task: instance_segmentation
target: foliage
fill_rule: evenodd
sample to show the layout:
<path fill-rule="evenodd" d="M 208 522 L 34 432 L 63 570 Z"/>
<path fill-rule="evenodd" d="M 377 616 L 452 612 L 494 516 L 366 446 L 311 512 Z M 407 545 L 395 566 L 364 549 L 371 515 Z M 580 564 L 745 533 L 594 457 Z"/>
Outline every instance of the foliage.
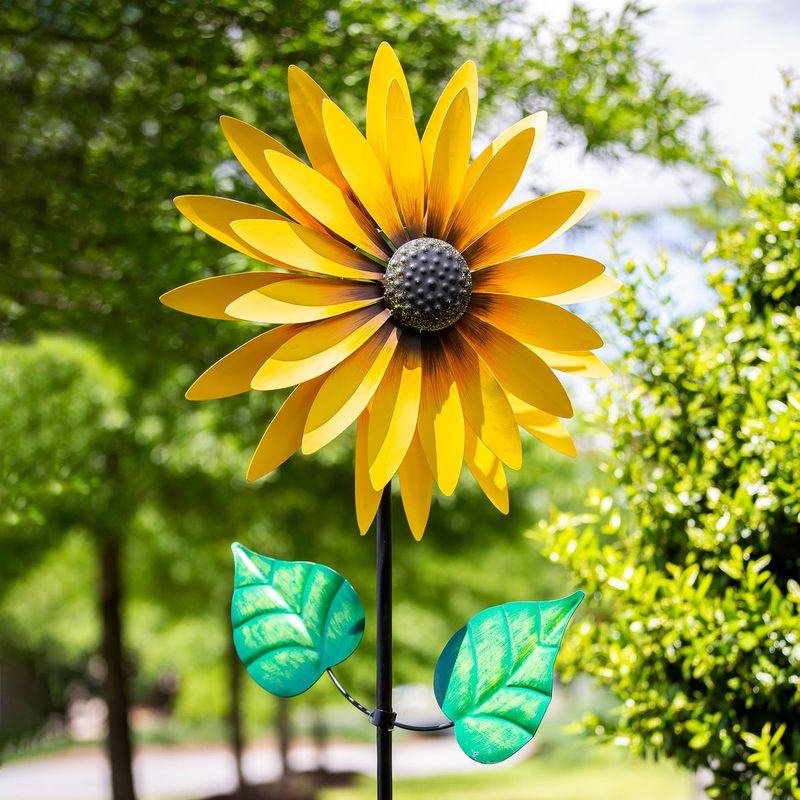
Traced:
<path fill-rule="evenodd" d="M 529 60 L 521 88 L 528 106 L 553 108 L 562 122 L 579 132 L 589 152 L 614 156 L 633 153 L 649 156 L 663 163 L 704 163 L 714 154 L 708 132 L 698 124 L 698 116 L 710 101 L 703 93 L 689 91 L 677 84 L 656 58 L 644 51 L 639 22 L 652 11 L 636 2 L 627 2 L 618 17 L 607 13 L 599 19 L 578 3 L 573 6 L 564 29 L 554 36 L 543 21 L 535 25 L 537 58 Z"/>
<path fill-rule="evenodd" d="M 510 768 L 481 770 L 459 775 L 445 775 L 404 779 L 395 781 L 394 796 L 399 800 L 481 800 L 488 797 L 494 800 L 529 800 L 532 796 L 546 800 L 584 800 L 600 796 L 623 797 L 646 797 L 650 800 L 691 800 L 693 796 L 690 777 L 665 764 L 657 765 L 636 763 L 607 748 L 581 746 L 572 739 L 568 746 L 544 750 Z M 363 777 L 355 787 L 323 790 L 320 800 L 371 800 L 375 795 L 375 782 Z"/>
<path fill-rule="evenodd" d="M 30 346 L 0 345 L 0 416 L 3 420 L 3 445 L 0 449 L 0 541 L 0 596 L 20 573 L 33 568 L 53 544 L 74 526 L 91 526 L 111 500 L 106 476 L 121 449 L 120 432 L 126 426 L 125 381 L 95 350 L 77 341 L 49 336 Z"/>
<path fill-rule="evenodd" d="M 181 396 L 194 375 L 248 336 L 242 326 L 189 318 L 160 307 L 156 297 L 168 288 L 206 275 L 245 269 L 249 263 L 183 222 L 169 200 L 180 193 L 214 193 L 263 203 L 249 179 L 234 165 L 216 120 L 224 112 L 255 122 L 299 152 L 285 89 L 286 69 L 293 62 L 309 70 L 356 119 L 362 114 L 369 64 L 378 42 L 388 38 L 406 64 L 420 122 L 427 116 L 443 83 L 463 58 L 477 58 L 482 76 L 482 109 L 510 102 L 529 112 L 543 104 L 561 117 L 560 134 L 572 131 L 596 153 L 638 152 L 666 161 L 701 158 L 701 144 L 693 139 L 692 120 L 706 99 L 677 86 L 661 66 L 642 58 L 634 6 L 617 19 L 590 16 L 577 7 L 567 23 L 569 45 L 559 27 L 539 25 L 532 38 L 517 4 L 494 0 L 454 0 L 429 6 L 405 0 L 345 0 L 335 4 L 319 2 L 116 0 L 25 0 L 0 9 L 0 254 L 0 335 L 15 342 L 29 341 L 43 331 L 67 332 L 92 342 L 124 383 L 114 441 L 95 444 L 105 433 L 98 380 L 86 382 L 84 416 L 47 415 L 42 430 L 65 451 L 85 433 L 86 445 L 58 459 L 65 472 L 59 505 L 47 500 L 56 458 L 37 458 L 30 474 L 30 520 L 2 541 L 2 568 L 34 592 L 60 573 L 49 561 L 27 575 L 29 565 L 63 529 L 62 512 L 73 507 L 80 522 L 124 537 L 129 645 L 139 670 L 136 696 L 141 697 L 167 673 L 188 687 L 177 708 L 191 707 L 187 678 L 217 686 L 227 638 L 231 538 L 282 559 L 314 558 L 351 579 L 369 608 L 373 599 L 373 546 L 355 536 L 352 521 L 352 448 L 346 441 L 312 458 L 293 459 L 267 480 L 249 488 L 242 479 L 247 456 L 281 398 L 250 395 L 193 408 Z M 436 501 L 424 546 L 397 536 L 395 625 L 397 678 L 427 680 L 440 646 L 478 609 L 518 596 L 540 595 L 559 591 L 533 547 L 521 558 L 515 532 L 538 519 L 547 484 L 565 504 L 575 491 L 574 466 L 531 443 L 538 466 L 534 492 L 532 473 L 514 476 L 511 518 L 501 518 L 481 504 L 470 489 Z M 4 418 L 4 429 L 25 428 L 25 415 L 64 399 L 36 383 L 20 387 Z M 125 467 L 119 474 L 95 470 L 94 447 L 124 446 Z M 354 688 L 370 686 L 372 665 L 362 657 L 343 666 L 342 674 Z M 59 636 L 53 615 L 39 610 L 29 623 L 53 634 Z M 184 642 L 202 623 L 207 633 L 190 649 Z M 58 647 L 41 653 L 41 664 L 53 666 Z M 218 713 L 210 701 L 189 713 Z M 368 652 L 375 632 L 368 624 L 363 651 Z M 19 619 L 18 608 L 6 608 L 9 620 Z"/>
<path fill-rule="evenodd" d="M 594 726 L 641 753 L 669 755 L 691 769 L 706 768 L 714 774 L 710 795 L 732 800 L 751 797 L 754 783 L 763 783 L 775 798 L 799 798 L 800 706 L 800 446 L 800 296 L 797 291 L 800 208 L 798 123 L 800 107 L 793 98 L 774 144 L 766 181 L 763 186 L 740 185 L 726 169 L 727 182 L 741 193 L 745 218 L 721 231 L 709 254 L 718 266 L 709 281 L 718 298 L 718 306 L 700 318 L 671 320 L 666 304 L 653 314 L 637 302 L 653 287 L 651 278 L 637 278 L 633 263 L 624 267 L 630 287 L 615 304 L 613 318 L 627 336 L 623 391 L 614 391 L 603 408 L 613 423 L 611 454 L 606 465 L 610 488 L 592 490 L 586 514 L 560 514 L 539 530 L 552 559 L 563 563 L 577 576 L 599 606 L 594 624 L 584 623 L 571 651 L 571 668 L 587 670 L 624 700 L 616 719 L 594 721 Z M 658 280 L 668 267 L 650 272 Z"/>
<path fill-rule="evenodd" d="M 437 701 L 448 719 L 453 721 L 456 740 L 465 753 L 480 763 L 494 764 L 508 759 L 534 738 L 552 698 L 554 667 L 565 628 L 584 596 L 579 590 L 568 597 L 546 601 L 515 601 L 482 610 L 451 638 L 439 657 L 434 674 L 434 690 Z"/>
<path fill-rule="evenodd" d="M 243 268 L 246 262 L 181 222 L 169 199 L 180 193 L 197 192 L 229 194 L 243 200 L 257 200 L 254 188 L 233 165 L 216 120 L 224 112 L 262 125 L 289 146 L 299 149 L 285 89 L 286 69 L 293 62 L 309 70 L 357 119 L 362 115 L 370 60 L 380 39 L 391 39 L 408 70 L 420 120 L 426 118 L 445 78 L 463 58 L 475 57 L 482 68 L 483 108 L 505 96 L 526 108 L 544 106 L 562 116 L 567 130 L 579 131 L 592 151 L 634 150 L 668 161 L 690 157 L 684 141 L 706 99 L 677 87 L 662 67 L 641 57 L 635 5 L 618 20 L 594 17 L 577 7 L 563 32 L 540 23 L 530 43 L 516 4 L 490 0 L 436 4 L 435 10 L 406 0 L 350 0 L 340 3 L 273 3 L 262 0 L 171 3 L 157 1 L 40 3 L 30 0 L 4 12 L 0 24 L 0 99 L 4 168 L 0 182 L 0 242 L 7 267 L 0 278 L 6 335 L 20 335 L 43 328 L 74 329 L 98 341 L 144 387 L 178 364 L 191 363 L 194 369 L 223 352 L 222 342 L 239 338 L 237 327 L 181 318 L 154 303 L 161 291 L 209 273 Z M 512 33 L 497 35 L 494 28 L 502 21 Z"/>

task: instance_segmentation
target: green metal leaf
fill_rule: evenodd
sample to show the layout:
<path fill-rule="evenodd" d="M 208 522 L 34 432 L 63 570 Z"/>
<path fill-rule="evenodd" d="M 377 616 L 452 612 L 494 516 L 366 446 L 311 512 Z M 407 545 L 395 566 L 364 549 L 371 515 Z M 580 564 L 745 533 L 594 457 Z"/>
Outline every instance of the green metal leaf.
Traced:
<path fill-rule="evenodd" d="M 552 601 L 507 603 L 484 610 L 475 616 L 451 638 L 438 659 L 434 676 L 434 689 L 438 703 L 446 716 L 454 722 L 457 741 L 464 752 L 476 761 L 489 764 L 506 760 L 533 738 L 551 700 L 554 666 L 563 634 L 572 615 L 584 597 L 583 592 L 578 591 L 567 597 Z"/>
<path fill-rule="evenodd" d="M 235 585 L 232 602 L 233 639 L 237 653 L 252 678 L 269 693 L 284 697 L 294 696 L 308 690 L 327 669 L 340 663 L 350 656 L 358 646 L 363 634 L 365 618 L 363 605 L 350 583 L 334 570 L 319 564 L 276 560 L 253 552 L 235 542 L 232 546 L 235 563 Z"/>

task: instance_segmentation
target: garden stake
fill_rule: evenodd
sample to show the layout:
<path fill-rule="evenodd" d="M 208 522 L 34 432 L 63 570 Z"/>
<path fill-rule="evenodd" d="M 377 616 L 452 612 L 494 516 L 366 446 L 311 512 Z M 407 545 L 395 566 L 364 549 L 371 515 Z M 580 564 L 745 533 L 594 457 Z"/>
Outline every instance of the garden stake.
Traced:
<path fill-rule="evenodd" d="M 504 761 L 533 739 L 551 699 L 554 665 L 564 631 L 584 595 L 579 591 L 558 600 L 510 602 L 479 611 L 445 644 L 434 670 L 434 695 L 447 721 L 421 727 L 398 721 L 392 706 L 392 481 L 396 474 L 410 532 L 419 541 L 425 532 L 435 482 L 446 496 L 454 493 L 465 463 L 483 493 L 504 514 L 509 506 L 505 468 L 522 466 L 520 428 L 568 456 L 577 452 L 561 419 L 573 416 L 571 403 L 554 370 L 596 378 L 610 373 L 592 351 L 603 345 L 600 335 L 565 307 L 607 295 L 620 285 L 597 260 L 565 254 L 522 255 L 579 222 L 598 196 L 592 189 L 556 192 L 501 211 L 543 136 L 546 113 L 533 113 L 496 138 L 470 164 L 470 148 L 478 101 L 477 67 L 468 60 L 446 86 L 420 139 L 403 70 L 392 48 L 383 42 L 375 55 L 367 92 L 366 137 L 305 71 L 289 68 L 291 107 L 310 165 L 248 123 L 223 116 L 222 129 L 240 163 L 283 214 L 221 197 L 176 197 L 178 209 L 199 228 L 240 252 L 281 269 L 214 276 L 171 290 L 160 298 L 166 305 L 197 316 L 275 325 L 211 366 L 186 392 L 191 400 L 217 399 L 247 391 L 296 387 L 270 423 L 253 456 L 246 476 L 253 481 L 277 468 L 299 449 L 313 454 L 355 423 L 355 504 L 358 529 L 364 535 L 376 517 L 376 684 L 373 710 L 353 698 L 332 671 L 359 647 L 366 622 L 363 604 L 353 586 L 339 573 L 320 563 L 275 560 L 234 543 L 235 576 L 231 612 L 235 649 L 250 675 L 264 690 L 285 698 L 307 691 L 326 671 L 339 692 L 376 727 L 377 800 L 392 798 L 392 728 L 431 732 L 452 727 L 459 747 L 481 764 Z"/>

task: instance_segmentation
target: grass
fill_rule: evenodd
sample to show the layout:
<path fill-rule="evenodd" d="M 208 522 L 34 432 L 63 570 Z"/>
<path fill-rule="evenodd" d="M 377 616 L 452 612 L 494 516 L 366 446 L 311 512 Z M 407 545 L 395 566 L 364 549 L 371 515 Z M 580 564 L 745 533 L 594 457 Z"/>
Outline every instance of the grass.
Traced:
<path fill-rule="evenodd" d="M 691 777 L 667 764 L 653 764 L 634 759 L 615 749 L 598 745 L 575 744 L 574 748 L 545 751 L 508 770 L 491 770 L 463 775 L 401 780 L 395 782 L 394 800 L 523 800 L 601 800 L 643 797 L 647 800 L 692 800 Z M 319 800 L 374 800 L 375 782 L 364 778 L 357 786 L 347 789 L 326 790 L 321 795 Z"/>

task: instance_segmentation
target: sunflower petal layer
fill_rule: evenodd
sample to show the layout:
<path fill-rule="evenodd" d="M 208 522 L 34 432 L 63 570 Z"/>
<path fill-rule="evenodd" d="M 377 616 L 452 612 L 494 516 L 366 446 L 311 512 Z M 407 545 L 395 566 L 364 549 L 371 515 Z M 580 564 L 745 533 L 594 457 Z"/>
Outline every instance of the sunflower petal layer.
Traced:
<path fill-rule="evenodd" d="M 387 251 L 377 231 L 370 222 L 346 197 L 337 186 L 324 176 L 297 160 L 276 152 L 268 152 L 266 158 L 269 166 L 278 178 L 314 219 L 350 243 L 379 259 L 386 258 Z"/>
<path fill-rule="evenodd" d="M 290 150 L 272 137 L 247 123 L 228 116 L 222 116 L 219 121 L 224 134 L 236 158 L 256 184 L 272 202 L 296 221 L 315 229 L 319 229 L 320 225 L 294 198 L 291 192 L 285 188 L 274 174 L 266 159 L 266 153 L 274 152 L 302 163 Z"/>
<path fill-rule="evenodd" d="M 287 266 L 279 261 L 271 261 L 266 255 L 243 240 L 231 227 L 233 222 L 242 219 L 258 219 L 276 221 L 286 221 L 285 217 L 257 206 L 225 198 L 201 195 L 187 195 L 174 198 L 173 202 L 183 216 L 201 230 L 230 247 L 253 258 L 280 266 Z"/>
<path fill-rule="evenodd" d="M 468 426 L 465 435 L 464 461 L 478 484 L 486 496 L 501 513 L 507 514 L 509 510 L 508 488 L 504 468 L 500 461 L 474 433 Z"/>
<path fill-rule="evenodd" d="M 564 388 L 543 360 L 523 344 L 507 334 L 467 313 L 459 325 L 459 330 L 483 359 L 500 384 L 507 392 L 515 394 L 530 404 L 562 417 L 571 417 L 573 413 L 572 407 Z"/>
<path fill-rule="evenodd" d="M 282 464 L 298 450 L 301 444 L 304 424 L 309 410 L 319 388 L 324 380 L 323 376 L 314 380 L 303 383 L 294 390 L 283 404 L 267 428 L 252 457 L 247 474 L 247 480 L 252 481 L 264 476 Z"/>
<path fill-rule="evenodd" d="M 426 229 L 427 235 L 439 238 L 445 234 L 452 213 L 462 188 L 469 159 L 472 132 L 470 113 L 469 97 L 466 89 L 462 89 L 455 97 L 445 112 L 433 156 L 429 179 Z"/>
<path fill-rule="evenodd" d="M 509 399 L 519 425 L 530 434 L 557 451 L 570 457 L 575 457 L 577 450 L 563 422 L 558 417 L 531 406 L 512 394 Z"/>
<path fill-rule="evenodd" d="M 306 73 L 301 69 L 293 65 L 288 70 L 288 84 L 290 104 L 297 129 L 309 160 L 314 169 L 329 179 L 341 189 L 346 190 L 347 184 L 335 160 L 323 123 L 322 109 L 324 101 L 329 99 L 323 89 Z"/>
<path fill-rule="evenodd" d="M 366 534 L 376 515 L 384 487 L 377 489 L 373 487 L 369 474 L 369 466 L 367 449 L 368 445 L 368 430 L 370 422 L 370 416 L 369 409 L 365 409 L 359 417 L 357 425 L 355 456 L 355 499 L 357 523 L 359 530 L 362 535 Z"/>
<path fill-rule="evenodd" d="M 297 325 L 298 330 L 274 352 L 253 377 L 251 384 L 253 389 L 264 390 L 288 387 L 318 376 L 334 367 L 355 351 L 377 332 L 390 315 L 388 310 L 378 311 L 368 308 L 354 311 L 318 322 Z"/>
<path fill-rule="evenodd" d="M 391 322 L 387 322 L 374 337 L 335 368 L 324 382 L 313 403 L 306 422 L 302 447 L 304 453 L 313 453 L 331 441 L 348 427 L 362 412 L 374 395 L 396 350 L 400 336 L 398 329 Z"/>
<path fill-rule="evenodd" d="M 445 345 L 449 366 L 455 379 L 466 421 L 493 453 L 512 469 L 520 469 L 522 462 L 521 441 L 513 411 L 505 393 L 485 363 L 459 333 L 453 331 Z"/>
<path fill-rule="evenodd" d="M 386 121 L 385 125 L 388 151 L 394 153 L 403 153 L 403 158 L 394 158 L 389 161 L 387 172 L 391 179 L 398 207 L 410 236 L 422 236 L 425 207 L 426 176 L 420 143 L 413 117 L 413 112 L 397 82 L 393 80 L 389 86 L 386 110 Z"/>
<path fill-rule="evenodd" d="M 190 400 L 207 400 L 233 396 L 250 390 L 253 378 L 268 359 L 285 343 L 300 330 L 300 326 L 284 325 L 268 331 L 252 339 L 217 361 L 198 377 L 186 393 L 186 398 Z"/>
<path fill-rule="evenodd" d="M 484 229 L 492 218 L 507 201 L 517 184 L 526 166 L 534 140 L 534 130 L 524 129 L 501 147 L 492 156 L 475 180 L 469 191 L 460 203 L 448 231 L 448 238 L 457 250 L 462 251 L 474 240 L 476 233 Z"/>
<path fill-rule="evenodd" d="M 196 316 L 215 319 L 227 320 L 236 319 L 235 315 L 228 314 L 225 310 L 230 303 L 256 289 L 284 280 L 287 276 L 278 273 L 262 272 L 246 272 L 212 277 L 193 282 L 167 292 L 159 298 L 162 303 L 170 308 Z"/>
<path fill-rule="evenodd" d="M 243 240 L 263 254 L 274 263 L 278 263 L 292 270 L 344 278 L 368 280 L 380 279 L 382 275 L 377 264 L 353 249 L 325 234 L 305 228 L 289 221 L 248 219 L 233 222 L 232 228 Z"/>
<path fill-rule="evenodd" d="M 399 468 L 399 476 L 402 502 L 411 532 L 416 540 L 420 541 L 424 533 L 430 511 L 433 485 L 433 477 L 417 434 L 412 439 L 405 457 Z"/>
<path fill-rule="evenodd" d="M 430 178 L 435 153 L 443 124 L 447 111 L 456 95 L 462 90 L 466 90 L 469 102 L 471 126 L 470 131 L 471 136 L 477 116 L 478 98 L 478 76 L 476 64 L 472 61 L 467 61 L 459 68 L 445 87 L 436 104 L 424 132 L 421 143 L 427 173 Z"/>
<path fill-rule="evenodd" d="M 403 69 L 392 47 L 386 42 L 382 42 L 377 49 L 370 73 L 367 93 L 366 124 L 366 138 L 383 167 L 384 175 L 391 176 L 391 162 L 399 159 L 389 159 L 389 153 L 397 152 L 391 149 L 388 121 L 388 106 L 392 83 L 396 84 L 401 98 L 410 111 L 413 105 Z M 413 124 L 413 111 L 411 116 Z"/>
<path fill-rule="evenodd" d="M 553 299 L 552 295 L 558 295 L 581 287 L 603 274 L 604 266 L 599 262 L 585 257 L 561 254 L 542 254 L 517 258 L 476 271 L 473 275 L 473 292 L 480 294 L 484 293 L 501 294 L 532 298 L 547 298 L 551 302 L 561 303 Z"/>
<path fill-rule="evenodd" d="M 545 298 L 550 302 L 562 305 L 570 305 L 597 299 L 607 296 L 616 292 L 622 285 L 618 279 L 608 274 L 602 274 L 580 287 Z"/>
<path fill-rule="evenodd" d="M 520 204 L 505 214 L 464 252 L 464 256 L 473 270 L 505 261 L 540 245 L 576 224 L 586 214 L 597 199 L 598 193 L 590 190 L 572 190 L 548 195 Z"/>
<path fill-rule="evenodd" d="M 457 387 L 443 348 L 429 344 L 423 351 L 423 367 L 419 417 L 417 428 L 421 445 L 435 479 L 442 493 L 449 497 L 455 490 L 460 474 L 464 451 L 464 417 Z"/>
<path fill-rule="evenodd" d="M 356 196 L 378 226 L 396 246 L 402 245 L 406 238 L 388 178 L 377 157 L 365 138 L 339 107 L 327 99 L 323 104 L 323 120 L 330 145 L 339 168 Z"/>
<path fill-rule="evenodd" d="M 266 474 L 299 450 L 315 453 L 356 422 L 355 497 L 358 528 L 364 534 L 374 520 L 382 494 L 399 473 L 401 499 L 414 538 L 421 539 L 430 513 L 434 482 L 446 496 L 456 489 L 464 462 L 489 500 L 505 514 L 510 506 L 505 468 L 522 467 L 520 428 L 561 453 L 573 456 L 576 449 L 561 419 L 572 416 L 572 405 L 555 372 L 592 378 L 610 375 L 594 351 L 603 345 L 598 333 L 565 307 L 612 293 L 621 285 L 596 260 L 565 254 L 525 254 L 577 223 L 587 213 L 598 193 L 582 190 L 559 192 L 505 208 L 529 162 L 541 144 L 548 115 L 538 111 L 502 132 L 469 163 L 478 105 L 478 74 L 474 62 L 465 63 L 444 87 L 420 138 L 406 76 L 392 47 L 384 41 L 375 54 L 368 85 L 365 135 L 312 77 L 291 66 L 288 79 L 292 112 L 309 164 L 272 137 L 245 122 L 222 116 L 221 127 L 239 163 L 281 213 L 223 198 L 198 195 L 175 198 L 176 207 L 202 231 L 244 255 L 286 271 L 239 273 L 196 281 L 163 294 L 162 303 L 183 312 L 209 318 L 275 325 L 211 365 L 187 390 L 188 399 L 214 399 L 247 391 L 295 387 L 265 431 L 247 473 L 250 480 Z M 433 249 L 405 244 L 428 237 L 443 240 Z"/>
<path fill-rule="evenodd" d="M 373 398 L 368 435 L 368 458 L 370 479 L 374 488 L 385 485 L 397 471 L 407 452 L 415 431 L 419 410 L 422 375 L 422 362 L 419 335 L 405 332 L 384 377 Z"/>
<path fill-rule="evenodd" d="M 252 291 L 236 299 L 227 306 L 226 311 L 231 317 L 248 321 L 267 323 L 295 323 L 321 320 L 378 303 L 383 293 L 377 285 L 357 281 L 331 280 L 293 276 L 281 276 L 285 280 L 273 282 Z"/>
<path fill-rule="evenodd" d="M 541 300 L 503 295 L 482 294 L 476 296 L 470 307 L 473 314 L 505 332 L 521 342 L 551 349 L 558 348 L 565 350 L 586 350 L 597 349 L 603 345 L 603 340 L 594 329 L 578 317 L 557 305 Z"/>

